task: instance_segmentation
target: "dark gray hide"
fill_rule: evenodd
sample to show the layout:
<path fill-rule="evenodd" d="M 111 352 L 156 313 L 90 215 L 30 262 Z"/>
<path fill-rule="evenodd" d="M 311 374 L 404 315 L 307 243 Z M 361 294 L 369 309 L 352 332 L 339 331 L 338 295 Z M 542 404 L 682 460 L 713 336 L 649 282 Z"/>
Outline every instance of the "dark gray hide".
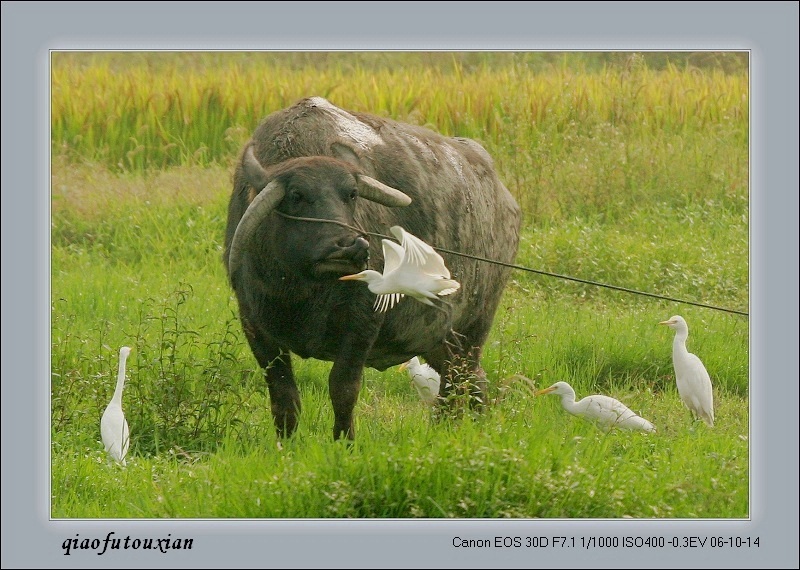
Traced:
<path fill-rule="evenodd" d="M 301 217 L 332 219 L 389 236 L 392 225 L 399 225 L 431 245 L 512 264 L 518 248 L 520 209 L 495 172 L 490 156 L 476 141 L 445 137 L 424 128 L 370 115 L 342 110 L 316 96 L 269 115 L 256 130 L 235 173 L 225 241 L 225 263 L 238 300 L 244 331 L 259 365 L 265 369 L 275 424 L 280 436 L 292 435 L 301 406 L 288 353 L 334 362 L 328 382 L 335 415 L 334 438 L 354 438 L 353 409 L 359 392 L 364 365 L 383 370 L 420 354 L 442 375 L 442 396 L 447 394 L 451 363 L 469 367 L 485 389 L 485 375 L 478 362 L 509 274 L 509 268 L 444 253 L 443 259 L 462 288 L 446 299 L 452 307 L 449 320 L 444 312 L 407 298 L 385 314 L 373 311 L 374 296 L 363 282 L 338 281 L 338 277 L 369 267 L 381 271 L 383 267 L 381 239 L 369 238 L 369 263 L 364 238 L 339 225 L 289 220 L 274 210 Z M 235 267 L 230 266 L 231 242 L 248 205 L 263 188 L 282 190 L 264 214 L 248 215 L 248 240 L 237 239 Z M 412 198 L 409 206 L 393 206 L 401 201 L 368 184 L 372 178 Z"/>

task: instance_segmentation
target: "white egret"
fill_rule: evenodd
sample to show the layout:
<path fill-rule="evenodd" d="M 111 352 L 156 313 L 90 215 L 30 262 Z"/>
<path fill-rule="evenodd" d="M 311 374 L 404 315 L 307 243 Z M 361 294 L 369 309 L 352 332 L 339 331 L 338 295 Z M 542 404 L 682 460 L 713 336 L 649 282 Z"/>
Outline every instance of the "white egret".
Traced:
<path fill-rule="evenodd" d="M 393 307 L 404 296 L 412 297 L 425 304 L 443 310 L 433 302 L 441 296 L 453 293 L 460 288 L 460 284 L 451 278 L 442 258 L 433 248 L 422 240 L 407 232 L 398 225 L 389 229 L 401 244 L 383 238 L 384 269 L 382 273 L 368 269 L 356 274 L 343 276 L 339 280 L 357 280 L 366 282 L 370 290 L 378 296 L 375 302 L 375 310 L 383 312 Z"/>
<path fill-rule="evenodd" d="M 437 402 L 440 386 L 440 375 L 429 364 L 420 362 L 419 358 L 415 356 L 398 367 L 400 371 L 407 370 L 412 382 L 420 397 L 426 403 L 431 405 Z"/>
<path fill-rule="evenodd" d="M 676 315 L 667 320 L 658 323 L 669 327 L 676 331 L 673 343 L 673 362 L 677 387 L 681 399 L 694 418 L 699 416 L 708 426 L 713 426 L 714 418 L 712 384 L 708 372 L 699 357 L 689 352 L 686 347 L 686 341 L 688 337 L 688 325 L 683 317 Z"/>
<path fill-rule="evenodd" d="M 656 432 L 653 424 L 636 414 L 621 402 L 608 396 L 602 395 L 592 395 L 575 402 L 576 394 L 573 388 L 566 382 L 560 381 L 547 388 L 537 391 L 534 395 L 554 394 L 561 397 L 561 403 L 565 410 L 571 414 L 582 417 L 593 422 L 602 429 L 607 431 L 614 427 L 630 430 L 636 430 L 648 432 Z"/>
<path fill-rule="evenodd" d="M 125 459 L 129 446 L 129 427 L 124 415 L 121 404 L 126 372 L 126 361 L 131 351 L 130 347 L 121 347 L 119 354 L 119 363 L 116 387 L 112 398 L 101 417 L 101 437 L 106 450 L 115 460 L 123 465 L 127 464 Z"/>

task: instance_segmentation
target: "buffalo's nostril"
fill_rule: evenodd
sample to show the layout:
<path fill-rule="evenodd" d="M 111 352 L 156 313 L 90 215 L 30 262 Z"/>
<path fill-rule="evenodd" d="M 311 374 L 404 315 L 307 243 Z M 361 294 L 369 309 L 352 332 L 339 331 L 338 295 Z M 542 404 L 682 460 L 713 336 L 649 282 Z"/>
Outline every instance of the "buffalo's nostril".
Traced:
<path fill-rule="evenodd" d="M 343 238 L 337 241 L 336 245 L 345 248 L 353 250 L 363 249 L 367 249 L 369 246 L 369 242 L 363 237 L 360 236 L 353 240 L 349 237 Z"/>

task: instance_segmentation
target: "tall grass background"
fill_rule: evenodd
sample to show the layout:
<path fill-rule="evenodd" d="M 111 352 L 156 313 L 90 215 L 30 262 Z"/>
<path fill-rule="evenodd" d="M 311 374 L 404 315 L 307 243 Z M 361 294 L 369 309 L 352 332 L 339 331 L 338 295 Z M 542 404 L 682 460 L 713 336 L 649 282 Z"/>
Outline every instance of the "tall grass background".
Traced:
<path fill-rule="evenodd" d="M 304 405 L 299 433 L 277 449 L 264 380 L 245 342 L 220 258 L 233 165 L 251 132 L 263 117 L 306 96 L 323 95 L 339 106 L 428 126 L 447 135 L 474 137 L 493 155 L 499 174 L 522 206 L 524 219 L 519 265 L 747 312 L 749 299 L 748 72 L 746 53 L 110 53 L 66 52 L 52 54 L 51 400 L 52 514 L 57 517 L 747 517 L 749 512 L 748 318 L 514 270 L 483 357 L 495 403 L 485 415 L 434 421 L 400 372 L 367 370 L 356 413 L 358 440 L 352 449 L 329 442 L 332 414 L 327 394 L 328 362 L 295 360 Z M 600 392 L 617 397 L 657 425 L 656 435 L 600 432 L 563 412 L 555 398 L 535 398 L 515 374 L 525 375 L 539 388 L 564 378 L 582 395 Z M 677 398 L 671 362 L 672 331 L 656 324 L 678 312 L 690 323 L 689 349 L 702 357 L 714 381 L 718 422 L 712 430 L 693 424 Z M 133 346 L 123 404 L 131 427 L 131 455 L 126 469 L 109 464 L 99 442 L 99 418 L 113 391 L 118 348 Z"/>

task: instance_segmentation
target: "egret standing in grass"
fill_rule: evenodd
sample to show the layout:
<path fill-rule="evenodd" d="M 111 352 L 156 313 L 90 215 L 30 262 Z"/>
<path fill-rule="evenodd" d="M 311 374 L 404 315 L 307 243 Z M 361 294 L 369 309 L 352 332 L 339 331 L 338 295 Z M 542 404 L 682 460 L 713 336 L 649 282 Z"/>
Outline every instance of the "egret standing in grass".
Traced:
<path fill-rule="evenodd" d="M 412 382 L 420 397 L 427 404 L 432 405 L 437 402 L 440 386 L 440 375 L 429 364 L 420 362 L 419 358 L 416 356 L 400 365 L 399 371 L 407 370 Z"/>
<path fill-rule="evenodd" d="M 391 308 L 403 297 L 407 295 L 427 305 L 443 310 L 434 301 L 441 301 L 440 296 L 452 294 L 460 288 L 460 284 L 452 279 L 442 257 L 427 243 L 406 231 L 401 226 L 393 226 L 390 230 L 401 244 L 386 239 L 382 240 L 384 259 L 383 273 L 368 269 L 356 274 L 343 276 L 339 280 L 355 280 L 367 282 L 369 290 L 378 295 L 374 308 L 382 313 Z"/>
<path fill-rule="evenodd" d="M 125 459 L 129 446 L 129 428 L 123 412 L 121 403 L 126 371 L 126 361 L 131 351 L 130 347 L 121 347 L 119 354 L 119 363 L 116 387 L 112 398 L 101 417 L 101 436 L 106 451 L 118 462 L 125 465 Z"/>
<path fill-rule="evenodd" d="M 576 402 L 576 394 L 573 388 L 566 382 L 560 381 L 547 388 L 537 391 L 534 395 L 554 394 L 561 397 L 561 403 L 565 410 L 571 414 L 582 417 L 593 422 L 604 431 L 608 431 L 614 427 L 630 430 L 635 430 L 649 432 L 655 432 L 655 428 L 652 423 L 639 416 L 618 400 L 604 395 L 596 395 L 588 396 Z"/>
<path fill-rule="evenodd" d="M 659 323 L 668 326 L 676 331 L 673 343 L 673 362 L 677 387 L 681 400 L 690 411 L 693 418 L 701 418 L 708 426 L 713 426 L 714 421 L 713 398 L 712 386 L 709 374 L 699 357 L 689 352 L 686 347 L 686 341 L 688 337 L 688 325 L 683 317 L 676 315 L 667 320 Z"/>

